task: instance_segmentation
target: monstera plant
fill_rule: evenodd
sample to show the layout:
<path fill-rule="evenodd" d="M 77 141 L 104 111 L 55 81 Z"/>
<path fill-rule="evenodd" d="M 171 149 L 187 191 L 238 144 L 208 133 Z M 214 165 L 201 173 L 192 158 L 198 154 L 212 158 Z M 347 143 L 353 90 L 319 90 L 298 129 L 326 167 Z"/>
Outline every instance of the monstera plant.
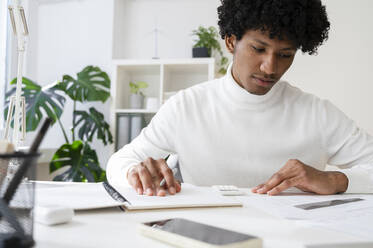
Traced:
<path fill-rule="evenodd" d="M 76 79 L 69 75 L 64 75 L 61 81 L 42 87 L 28 78 L 23 78 L 23 95 L 26 100 L 26 131 L 35 131 L 45 114 L 60 126 L 62 132 L 66 143 L 59 147 L 55 153 L 50 164 L 50 173 L 65 167 L 69 168 L 52 179 L 58 181 L 84 181 L 95 182 L 102 181 L 106 179 L 105 171 L 100 167 L 96 151 L 89 145 L 94 138 L 102 141 L 105 145 L 113 142 L 111 133 L 109 129 L 109 125 L 105 120 L 103 114 L 98 111 L 93 107 L 89 108 L 89 111 L 77 109 L 77 102 L 83 103 L 100 101 L 103 103 L 110 97 L 110 80 L 107 74 L 98 67 L 88 66 L 78 73 Z M 70 138 L 60 119 L 63 112 L 66 99 L 67 95 L 73 102 L 72 120 L 71 133 Z M 16 90 L 14 87 L 6 93 L 5 117 L 7 115 L 10 97 Z M 16 85 L 16 79 L 11 81 L 11 85 Z"/>

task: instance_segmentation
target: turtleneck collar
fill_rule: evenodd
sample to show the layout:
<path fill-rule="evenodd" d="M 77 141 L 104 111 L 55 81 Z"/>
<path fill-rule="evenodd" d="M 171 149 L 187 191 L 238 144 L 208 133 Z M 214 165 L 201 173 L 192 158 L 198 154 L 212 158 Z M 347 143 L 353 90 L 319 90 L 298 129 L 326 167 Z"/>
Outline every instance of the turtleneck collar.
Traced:
<path fill-rule="evenodd" d="M 226 93 L 230 99 L 230 100 L 235 102 L 245 108 L 246 107 L 253 109 L 262 109 L 267 107 L 271 105 L 277 101 L 280 97 L 285 84 L 284 82 L 280 81 L 275 84 L 265 95 L 256 95 L 249 92 L 245 89 L 240 86 L 235 80 L 232 75 L 232 62 L 228 67 L 226 75 L 223 78 L 223 88 Z"/>

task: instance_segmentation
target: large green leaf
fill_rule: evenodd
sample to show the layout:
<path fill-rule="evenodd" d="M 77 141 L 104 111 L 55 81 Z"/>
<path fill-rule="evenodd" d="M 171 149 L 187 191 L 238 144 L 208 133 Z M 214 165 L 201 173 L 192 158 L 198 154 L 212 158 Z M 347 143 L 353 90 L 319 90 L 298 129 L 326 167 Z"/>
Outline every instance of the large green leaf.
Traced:
<path fill-rule="evenodd" d="M 88 101 L 100 101 L 105 102 L 109 98 L 110 94 L 110 80 L 106 72 L 101 71 L 100 67 L 86 66 L 81 72 L 77 73 L 77 80 L 68 75 L 64 75 L 62 81 L 58 87 L 66 93 L 72 100 L 81 102 Z"/>
<path fill-rule="evenodd" d="M 34 131 L 37 127 L 43 118 L 43 113 L 53 120 L 53 123 L 59 119 L 62 114 L 66 98 L 56 92 L 58 83 L 54 83 L 45 87 L 38 86 L 38 84 L 27 78 L 23 77 L 22 81 L 23 85 L 23 95 L 26 101 L 26 131 Z M 4 115 L 6 119 L 9 108 L 10 99 L 15 93 L 17 87 L 11 87 L 13 88 L 6 93 L 6 101 Z M 16 78 L 11 81 L 10 85 L 15 85 L 17 80 Z"/>
<path fill-rule="evenodd" d="M 90 148 L 88 144 L 78 140 L 70 144 L 65 144 L 60 147 L 56 152 L 53 157 L 50 163 L 50 173 L 60 169 L 67 166 L 70 167 L 68 170 L 57 176 L 52 180 L 57 181 L 92 182 L 98 182 L 106 180 L 106 175 L 105 171 L 100 168 L 97 156 L 96 151 Z"/>
<path fill-rule="evenodd" d="M 98 112 L 95 108 L 91 107 L 89 110 L 89 113 L 85 111 L 75 111 L 74 113 L 77 118 L 75 125 L 76 127 L 80 126 L 78 134 L 80 139 L 88 141 L 92 141 L 94 134 L 97 133 L 97 139 L 101 139 L 106 146 L 107 142 L 112 143 L 112 135 L 110 131 L 109 124 L 105 121 L 103 113 Z"/>

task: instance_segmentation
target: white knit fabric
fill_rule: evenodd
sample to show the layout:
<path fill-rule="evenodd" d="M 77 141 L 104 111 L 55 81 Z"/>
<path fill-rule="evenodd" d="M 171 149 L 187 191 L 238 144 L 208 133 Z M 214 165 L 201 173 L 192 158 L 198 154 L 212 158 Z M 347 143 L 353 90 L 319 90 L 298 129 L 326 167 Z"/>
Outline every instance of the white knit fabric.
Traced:
<path fill-rule="evenodd" d="M 357 127 L 354 122 L 327 100 L 322 100 L 295 87 L 283 81 L 278 82 L 266 95 L 254 95 L 239 86 L 232 77 L 230 65 L 227 75 L 222 78 L 200 84 L 181 91 L 165 103 L 138 137 L 110 157 L 107 167 L 107 177 L 111 184 L 127 184 L 126 175 L 128 168 L 150 157 L 157 159 L 165 157 L 169 153 L 178 154 L 181 171 L 184 181 L 198 185 L 233 184 L 242 187 L 252 187 L 264 182 L 282 167 L 290 159 L 297 159 L 320 170 L 324 170 L 327 164 L 339 166 L 349 179 L 348 192 L 373 193 L 373 137 Z"/>

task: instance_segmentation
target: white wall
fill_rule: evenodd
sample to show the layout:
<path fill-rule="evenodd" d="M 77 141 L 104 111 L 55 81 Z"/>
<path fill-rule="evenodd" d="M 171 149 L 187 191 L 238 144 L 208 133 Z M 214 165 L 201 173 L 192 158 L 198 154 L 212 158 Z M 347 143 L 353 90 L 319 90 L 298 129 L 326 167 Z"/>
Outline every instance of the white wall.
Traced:
<path fill-rule="evenodd" d="M 57 80 L 61 80 L 63 75 L 66 74 L 76 77 L 76 73 L 80 71 L 87 65 L 96 65 L 110 74 L 111 70 L 112 39 L 113 1 L 107 0 L 33 0 L 28 3 L 28 18 L 30 33 L 27 52 L 27 60 L 26 64 L 25 75 L 42 85 L 48 84 Z M 60 128 L 56 123 L 49 132 L 42 145 L 43 148 L 57 148 L 65 142 Z M 72 103 L 69 99 L 60 122 L 63 122 L 66 130 L 69 134 L 72 121 Z M 101 163 L 104 167 L 107 160 L 110 155 L 108 147 L 104 147 L 99 141 L 93 144 L 98 154 Z M 105 118 L 109 123 L 109 101 L 105 104 L 94 104 L 94 107 L 105 114 Z M 83 109 L 88 109 L 90 105 L 83 105 L 78 103 L 76 108 Z M 28 135 L 27 144 L 32 140 L 33 135 Z"/>
<path fill-rule="evenodd" d="M 113 58 L 151 58 L 155 55 L 154 41 L 155 37 L 153 29 L 157 26 L 160 30 L 158 37 L 159 58 L 184 58 L 193 56 L 191 48 L 195 37 L 191 36 L 192 31 L 201 25 L 208 26 L 217 26 L 217 8 L 219 0 L 140 0 L 116 0 L 115 5 L 116 17 L 114 37 L 113 54 Z"/>
<path fill-rule="evenodd" d="M 6 82 L 5 83 L 6 77 L 6 42 L 7 30 L 6 26 L 7 22 L 7 6 L 6 1 L 0 1 L 0 89 L 2 89 L 4 89 Z M 0 93 L 0 135 L 2 135 L 3 121 L 3 108 L 4 96 L 4 92 L 1 90 Z"/>
<path fill-rule="evenodd" d="M 216 10 L 220 0 L 37 0 L 29 1 L 30 37 L 26 75 L 44 85 L 60 78 L 64 73 L 73 75 L 89 64 L 97 65 L 110 72 L 111 58 L 151 58 L 154 54 L 154 42 L 152 32 L 155 18 L 162 32 L 159 36 L 159 54 L 161 58 L 191 57 L 191 48 L 194 42 L 190 32 L 200 25 L 208 26 L 212 25 L 217 26 L 217 17 Z M 361 126 L 373 134 L 373 117 L 371 107 L 373 103 L 373 86 L 370 74 L 372 63 L 370 58 L 373 54 L 373 32 L 370 26 L 373 22 L 373 16 L 370 12 L 373 8 L 373 0 L 325 0 L 331 23 L 330 39 L 319 50 L 319 56 L 313 56 L 298 54 L 292 67 L 284 78 L 302 89 L 332 101 Z M 54 127 L 43 145 L 57 147 L 63 143 L 63 137 L 58 127 Z M 100 146 L 98 153 L 104 167 L 109 154 L 108 150 Z M 62 120 L 63 123 L 71 123 L 71 105 L 68 105 Z M 109 121 L 109 104 L 94 106 L 100 110 L 105 110 L 107 120 Z"/>
<path fill-rule="evenodd" d="M 373 16 L 371 12 L 373 9 L 373 1 L 369 0 L 324 0 L 330 20 L 331 24 L 329 39 L 319 50 L 319 54 L 316 56 L 297 54 L 296 58 L 292 67 L 284 78 L 305 91 L 313 93 L 323 98 L 329 99 L 341 109 L 361 127 L 373 135 L 373 80 L 372 76 L 373 66 L 372 58 L 373 54 Z"/>

